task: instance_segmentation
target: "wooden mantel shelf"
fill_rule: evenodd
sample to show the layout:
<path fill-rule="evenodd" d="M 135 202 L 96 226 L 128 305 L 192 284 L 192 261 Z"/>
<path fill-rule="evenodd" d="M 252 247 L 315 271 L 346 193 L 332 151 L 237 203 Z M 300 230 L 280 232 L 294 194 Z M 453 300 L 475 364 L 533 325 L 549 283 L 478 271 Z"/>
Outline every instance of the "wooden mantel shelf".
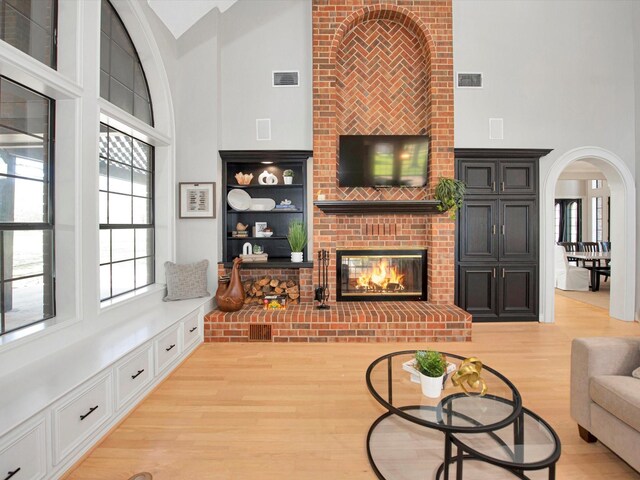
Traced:
<path fill-rule="evenodd" d="M 412 200 L 410 201 L 313 201 L 314 205 L 328 215 L 367 215 L 390 214 L 416 214 L 423 215 L 436 213 L 440 213 L 437 208 L 441 203 L 436 200 Z"/>

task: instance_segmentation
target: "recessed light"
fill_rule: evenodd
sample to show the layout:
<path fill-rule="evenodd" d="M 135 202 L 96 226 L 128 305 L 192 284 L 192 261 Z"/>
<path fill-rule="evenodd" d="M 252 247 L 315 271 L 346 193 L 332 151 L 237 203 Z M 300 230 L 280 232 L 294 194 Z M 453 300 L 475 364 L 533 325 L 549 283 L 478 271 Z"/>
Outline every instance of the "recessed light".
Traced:
<path fill-rule="evenodd" d="M 263 161 L 259 162 L 262 164 L 269 165 L 274 163 L 271 161 Z"/>

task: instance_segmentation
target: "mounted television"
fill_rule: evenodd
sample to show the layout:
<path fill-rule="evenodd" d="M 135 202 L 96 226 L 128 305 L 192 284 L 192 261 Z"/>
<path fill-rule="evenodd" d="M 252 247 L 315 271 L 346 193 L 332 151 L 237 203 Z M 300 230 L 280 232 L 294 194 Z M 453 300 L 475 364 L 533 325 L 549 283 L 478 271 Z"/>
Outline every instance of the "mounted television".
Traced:
<path fill-rule="evenodd" d="M 427 175 L 429 144 L 429 137 L 422 135 L 341 135 L 339 141 L 338 179 L 340 187 L 424 187 L 427 182 Z"/>

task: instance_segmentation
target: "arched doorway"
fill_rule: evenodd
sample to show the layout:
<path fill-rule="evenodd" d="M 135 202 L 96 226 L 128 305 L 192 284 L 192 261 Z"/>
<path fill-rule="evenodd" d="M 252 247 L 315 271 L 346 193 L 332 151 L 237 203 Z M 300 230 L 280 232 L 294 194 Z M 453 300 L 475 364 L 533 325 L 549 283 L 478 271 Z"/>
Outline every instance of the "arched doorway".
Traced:
<path fill-rule="evenodd" d="M 541 204 L 541 246 L 541 310 L 543 314 L 541 322 L 554 322 L 554 262 L 553 251 L 555 228 L 554 201 L 556 185 L 563 170 L 571 163 L 577 160 L 587 161 L 597 167 L 604 173 L 611 190 L 611 231 L 612 253 L 612 283 L 617 287 L 611 290 L 610 317 L 633 322 L 635 316 L 636 218 L 636 193 L 634 179 L 627 165 L 617 156 L 611 152 L 597 147 L 580 147 L 564 154 L 553 164 L 546 177 L 543 184 Z"/>

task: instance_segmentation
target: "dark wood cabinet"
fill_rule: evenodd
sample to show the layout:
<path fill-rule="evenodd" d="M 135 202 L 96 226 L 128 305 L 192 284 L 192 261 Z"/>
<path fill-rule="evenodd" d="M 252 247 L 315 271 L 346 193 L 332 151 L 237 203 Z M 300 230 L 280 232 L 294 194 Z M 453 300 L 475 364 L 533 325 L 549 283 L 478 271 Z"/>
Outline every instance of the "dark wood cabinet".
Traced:
<path fill-rule="evenodd" d="M 465 221 L 460 223 L 458 240 L 459 256 L 460 262 L 471 262 L 486 261 L 493 262 L 498 259 L 498 242 L 499 238 L 498 231 L 499 220 L 498 199 L 471 199 L 464 202 L 459 215 Z"/>
<path fill-rule="evenodd" d="M 307 224 L 307 159 L 312 156 L 312 151 L 220 151 L 222 162 L 222 180 L 223 228 L 222 245 L 224 266 L 230 266 L 233 259 L 242 253 L 244 244 L 259 245 L 269 256 L 268 264 L 260 264 L 266 267 L 291 268 L 307 267 L 311 265 L 310 261 L 294 264 L 290 261 L 290 248 L 287 237 L 289 223 L 293 220 L 299 220 Z M 228 204 L 227 196 L 234 188 L 246 191 L 250 197 L 258 199 L 271 199 L 277 205 L 286 200 L 290 201 L 296 208 L 288 209 L 256 210 L 235 210 Z M 252 231 L 257 222 L 266 223 L 274 232 L 271 237 L 254 237 Z M 276 176 L 278 183 L 266 185 L 259 183 L 259 175 L 265 171 Z M 254 175 L 249 185 L 239 185 L 235 177 L 240 172 Z M 249 237 L 233 237 L 238 223 L 248 225 Z M 292 184 L 284 184 L 283 174 L 285 170 L 292 170 L 294 174 Z M 308 260 L 308 252 L 303 256 Z"/>
<path fill-rule="evenodd" d="M 500 219 L 499 252 L 498 260 L 502 262 L 508 261 L 519 262 L 536 262 L 538 257 L 538 236 L 537 203 L 535 199 L 524 198 L 513 200 L 499 200 Z"/>
<path fill-rule="evenodd" d="M 486 265 L 473 265 L 469 266 L 459 266 L 458 270 L 459 288 L 459 300 L 458 305 L 465 310 L 473 315 L 474 320 L 494 321 L 498 319 L 497 296 L 497 267 Z"/>
<path fill-rule="evenodd" d="M 538 246 L 539 230 L 538 207 L 538 166 L 540 157 L 548 154 L 551 150 L 513 149 L 456 149 L 456 176 L 467 184 L 465 200 L 458 216 L 456 260 L 456 304 L 471 313 L 475 321 L 517 321 L 538 319 L 538 272 L 539 252 Z"/>
<path fill-rule="evenodd" d="M 505 194 L 516 194 L 537 195 L 537 161 L 499 161 L 499 173 L 500 177 L 499 186 L 500 193 Z"/>
<path fill-rule="evenodd" d="M 497 314 L 501 320 L 515 321 L 522 320 L 538 320 L 537 309 L 538 298 L 537 291 L 537 267 L 534 265 L 499 265 L 498 284 L 498 306 Z"/>

